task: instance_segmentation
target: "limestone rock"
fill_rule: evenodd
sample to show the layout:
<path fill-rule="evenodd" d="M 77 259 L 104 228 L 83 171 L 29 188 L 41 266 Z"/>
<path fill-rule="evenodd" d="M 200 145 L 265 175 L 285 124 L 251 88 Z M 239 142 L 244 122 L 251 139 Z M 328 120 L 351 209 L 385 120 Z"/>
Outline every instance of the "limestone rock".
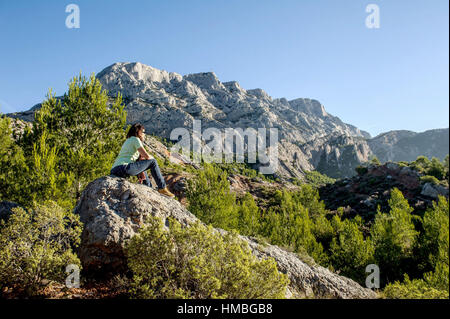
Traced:
<path fill-rule="evenodd" d="M 197 221 L 196 217 L 175 200 L 164 197 L 154 190 L 145 186 L 131 183 L 121 178 L 107 176 L 91 182 L 84 191 L 74 211 L 80 216 L 84 226 L 80 251 L 80 258 L 85 272 L 92 273 L 113 273 L 127 270 L 123 250 L 124 245 L 138 230 L 148 215 L 160 217 L 164 221 L 171 216 L 185 226 Z M 288 275 L 291 281 L 290 292 L 298 295 L 319 297 L 350 298 L 376 298 L 375 293 L 362 287 L 352 280 L 335 274 L 320 266 L 310 266 L 302 261 L 294 254 L 271 245 L 263 246 L 251 238 L 241 237 L 247 241 L 254 254 L 259 258 L 273 257 L 277 261 L 279 270 Z"/>
<path fill-rule="evenodd" d="M 440 185 L 434 185 L 431 183 L 425 183 L 422 189 L 421 194 L 422 195 L 434 198 L 434 199 L 438 199 L 438 196 L 443 196 L 448 197 L 449 195 L 449 190 L 446 188 Z"/>
<path fill-rule="evenodd" d="M 11 214 L 12 214 L 12 209 L 21 206 L 16 203 L 8 201 L 1 201 L 0 204 L 0 221 L 2 220 L 6 222 Z"/>

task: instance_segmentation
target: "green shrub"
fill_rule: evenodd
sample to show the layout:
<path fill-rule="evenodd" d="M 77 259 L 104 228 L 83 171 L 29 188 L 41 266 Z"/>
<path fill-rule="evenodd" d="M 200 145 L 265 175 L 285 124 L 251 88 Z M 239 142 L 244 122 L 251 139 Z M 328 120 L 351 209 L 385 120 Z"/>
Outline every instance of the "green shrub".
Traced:
<path fill-rule="evenodd" d="M 426 173 L 429 175 L 433 176 L 438 180 L 443 180 L 446 174 L 444 163 L 443 165 L 438 158 L 433 157 L 431 161 L 430 165 Z"/>
<path fill-rule="evenodd" d="M 376 156 L 372 156 L 374 157 L 370 160 L 370 163 L 374 165 L 379 166 L 381 165 L 381 163 L 377 157 Z"/>
<path fill-rule="evenodd" d="M 359 165 L 359 166 L 356 167 L 355 170 L 359 176 L 363 176 L 364 175 L 368 172 L 368 168 L 364 166 Z"/>
<path fill-rule="evenodd" d="M 30 190 L 27 181 L 29 170 L 22 149 L 16 145 L 11 135 L 12 131 L 10 125 L 10 119 L 0 115 L 0 200 L 7 200 L 16 202 L 22 204 L 29 203 L 29 197 L 22 201 L 23 195 L 23 190 L 28 191 Z"/>
<path fill-rule="evenodd" d="M 70 264 L 81 264 L 72 249 L 80 243 L 81 228 L 78 216 L 63 209 L 53 202 L 48 202 L 43 205 L 37 205 L 30 213 L 21 208 L 16 207 L 6 223 L 2 221 L 0 232 L 0 285 L 17 289 L 26 289 L 28 294 L 33 294 L 37 292 L 42 279 L 60 281 L 67 276 L 65 272 L 65 267 Z"/>
<path fill-rule="evenodd" d="M 430 167 L 431 163 L 429 159 L 427 157 L 423 156 L 418 156 L 416 160 L 410 163 L 410 167 L 421 173 L 424 173 Z"/>
<path fill-rule="evenodd" d="M 423 255 L 428 257 L 433 271 L 425 274 L 424 279 L 432 286 L 440 290 L 449 290 L 449 207 L 448 202 L 445 197 L 440 196 L 438 202 L 434 202 L 432 208 L 427 210 L 423 218 L 424 233 L 421 240 L 422 244 Z"/>
<path fill-rule="evenodd" d="M 357 281 L 361 284 L 364 284 L 367 275 L 365 271 L 366 266 L 374 262 L 374 247 L 372 242 L 369 237 L 366 241 L 363 235 L 359 228 L 358 219 L 341 221 L 339 217 L 335 214 L 332 224 L 335 229 L 337 236 L 333 238 L 330 247 L 330 262 L 334 269 L 340 270 L 340 274 L 351 278 Z"/>
<path fill-rule="evenodd" d="M 130 240 L 126 249 L 129 266 L 133 274 L 132 293 L 135 298 L 187 298 L 191 299 L 216 298 L 243 298 L 247 299 L 264 298 L 283 298 L 288 284 L 287 276 L 278 272 L 275 261 L 271 259 L 259 261 L 252 254 L 246 242 L 239 239 L 235 233 L 229 233 L 223 236 L 210 227 L 206 227 L 199 223 L 183 228 L 178 222 L 171 220 L 169 224 L 169 231 L 164 230 L 162 222 L 157 218 L 153 217 L 148 220 L 148 225 L 137 235 Z"/>
<path fill-rule="evenodd" d="M 439 290 L 432 287 L 423 280 L 417 279 L 411 281 L 407 275 L 405 276 L 403 284 L 398 281 L 392 284 L 387 285 L 384 289 L 382 295 L 384 298 L 393 299 L 448 299 L 449 295 L 448 291 L 443 290 Z"/>
<path fill-rule="evenodd" d="M 428 176 L 421 176 L 420 179 L 421 183 L 425 184 L 426 183 L 430 183 L 434 185 L 439 185 L 439 180 L 434 176 L 426 175 Z"/>
<path fill-rule="evenodd" d="M 215 227 L 228 230 L 233 229 L 237 229 L 238 225 L 238 215 L 236 201 L 236 196 L 230 189 L 230 185 L 227 179 L 227 174 L 218 168 L 211 165 L 205 164 L 204 169 L 199 171 L 196 177 L 188 181 L 186 196 L 189 204 L 188 209 L 202 221 Z"/>
<path fill-rule="evenodd" d="M 302 204 L 302 200 L 311 199 L 314 193 L 309 192 L 312 186 L 307 186 L 306 191 L 300 192 L 276 191 L 272 200 L 270 206 L 264 214 L 261 223 L 261 235 L 269 239 L 272 244 L 278 245 L 290 248 L 297 252 L 306 252 L 318 263 L 325 263 L 327 259 L 321 244 L 317 242 L 313 233 L 315 229 L 313 220 L 309 214 L 309 208 Z M 321 202 L 309 201 L 310 208 L 317 209 L 321 209 Z"/>
<path fill-rule="evenodd" d="M 260 229 L 260 214 L 259 209 L 254 200 L 251 194 L 247 193 L 240 201 L 238 205 L 238 230 L 240 234 L 248 236 L 258 236 Z"/>
<path fill-rule="evenodd" d="M 305 173 L 305 177 L 307 182 L 315 187 L 320 187 L 329 184 L 333 184 L 336 180 L 321 173 L 317 171 L 308 171 L 306 172 Z M 300 186 L 299 184 L 296 185 Z"/>

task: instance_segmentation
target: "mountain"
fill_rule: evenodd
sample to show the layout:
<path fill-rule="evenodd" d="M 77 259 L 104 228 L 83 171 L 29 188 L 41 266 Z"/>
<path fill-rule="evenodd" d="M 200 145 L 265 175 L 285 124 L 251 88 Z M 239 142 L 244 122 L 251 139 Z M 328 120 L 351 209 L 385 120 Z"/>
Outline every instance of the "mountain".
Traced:
<path fill-rule="evenodd" d="M 442 160 L 449 152 L 449 129 L 439 129 L 429 130 L 421 133 L 417 133 L 410 131 L 392 131 L 378 135 L 378 136 L 367 141 L 372 151 L 378 158 L 382 162 L 392 161 L 396 162 L 401 161 L 414 161 L 418 156 L 422 155 L 430 158 L 434 156 Z"/>
<path fill-rule="evenodd" d="M 279 165 L 276 175 L 283 178 L 303 178 L 305 171 L 317 170 L 332 177 L 337 178 L 353 176 L 355 167 L 368 160 L 375 155 L 382 161 L 414 160 L 418 155 L 436 156 L 442 159 L 448 152 L 448 129 L 436 130 L 419 133 L 404 131 L 393 131 L 371 138 L 370 134 L 342 121 L 337 117 L 328 113 L 319 101 L 306 98 L 300 98 L 289 101 L 284 98 L 274 99 L 261 89 L 244 90 L 236 81 L 221 82 L 213 72 L 191 74 L 183 76 L 179 74 L 158 69 L 138 63 L 115 63 L 96 75 L 99 80 L 112 97 L 120 93 L 124 96 L 129 123 L 141 122 L 149 133 L 168 139 L 174 128 L 186 128 L 192 133 L 194 120 L 201 120 L 202 131 L 208 128 L 217 128 L 221 130 L 228 128 L 277 128 L 279 141 L 278 150 Z M 28 111 L 8 115 L 31 121 L 35 110 L 39 108 L 39 104 Z"/>

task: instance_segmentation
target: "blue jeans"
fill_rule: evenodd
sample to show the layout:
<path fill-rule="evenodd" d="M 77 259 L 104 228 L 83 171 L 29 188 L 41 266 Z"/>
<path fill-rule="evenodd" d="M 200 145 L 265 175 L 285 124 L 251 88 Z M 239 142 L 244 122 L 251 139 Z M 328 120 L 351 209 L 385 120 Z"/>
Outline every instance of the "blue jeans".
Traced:
<path fill-rule="evenodd" d="M 142 160 L 127 164 L 117 166 L 112 168 L 110 174 L 120 177 L 135 176 L 144 171 L 145 179 L 146 185 L 151 187 L 151 183 L 146 172 L 147 169 L 150 169 L 153 177 L 159 189 L 166 187 L 166 183 L 160 171 L 157 161 L 154 158 L 149 160 Z"/>

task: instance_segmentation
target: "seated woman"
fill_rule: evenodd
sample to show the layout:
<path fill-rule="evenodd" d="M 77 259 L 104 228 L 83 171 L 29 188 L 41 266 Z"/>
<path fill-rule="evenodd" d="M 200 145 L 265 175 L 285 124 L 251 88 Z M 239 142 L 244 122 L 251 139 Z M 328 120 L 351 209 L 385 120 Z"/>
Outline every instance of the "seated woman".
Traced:
<path fill-rule="evenodd" d="M 176 197 L 166 188 L 166 183 L 160 171 L 157 161 L 151 158 L 144 148 L 142 142 L 144 139 L 145 128 L 141 124 L 137 123 L 137 124 L 132 125 L 127 134 L 127 139 L 122 146 L 121 150 L 114 163 L 111 170 L 110 174 L 120 177 L 135 176 L 139 176 L 139 181 L 150 186 L 152 186 L 145 170 L 150 169 L 152 175 L 158 187 L 158 192 L 169 197 Z"/>

